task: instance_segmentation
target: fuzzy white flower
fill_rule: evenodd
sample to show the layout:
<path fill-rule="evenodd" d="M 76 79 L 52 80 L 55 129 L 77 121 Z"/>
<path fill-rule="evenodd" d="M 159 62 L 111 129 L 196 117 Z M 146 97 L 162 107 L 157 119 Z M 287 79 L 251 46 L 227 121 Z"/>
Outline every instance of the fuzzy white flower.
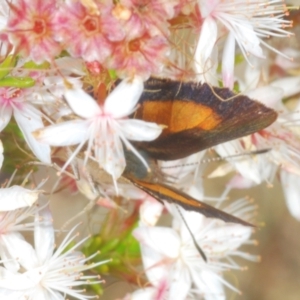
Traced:
<path fill-rule="evenodd" d="M 241 0 L 226 1 L 218 0 L 198 0 L 198 3 L 201 15 L 204 20 L 201 31 L 195 54 L 195 67 L 199 75 L 203 74 L 201 80 L 205 80 L 207 77 L 206 71 L 211 70 L 215 55 L 213 53 L 220 29 L 218 25 L 221 24 L 229 33 L 224 45 L 222 60 L 222 72 L 223 82 L 225 86 L 232 88 L 234 79 L 233 75 L 235 51 L 235 44 L 237 43 L 247 61 L 250 62 L 248 55 L 251 54 L 256 57 L 265 58 L 261 46 L 262 45 L 276 52 L 279 52 L 267 44 L 263 39 L 271 36 L 282 37 L 286 37 L 291 34 L 282 28 L 291 26 L 290 22 L 282 19 L 287 9 L 281 0 L 266 1 L 258 0 L 249 0 L 251 1 Z"/>
<path fill-rule="evenodd" d="M 173 224 L 173 228 L 161 227 L 150 227 L 142 226 L 134 230 L 133 234 L 141 243 L 141 247 L 143 262 L 146 274 L 153 287 L 157 287 L 165 286 L 165 293 L 167 296 L 163 299 L 187 299 L 194 295 L 196 299 L 202 295 L 207 299 L 225 299 L 224 296 L 223 284 L 235 289 L 222 278 L 222 272 L 226 269 L 237 269 L 241 268 L 232 260 L 233 256 L 239 256 L 253 259 L 253 257 L 237 250 L 243 243 L 248 242 L 252 229 L 244 226 L 233 224 L 225 224 L 222 221 L 209 219 L 195 212 L 188 212 L 181 210 L 184 217 L 192 231 L 197 242 L 208 258 L 208 262 L 205 262 L 196 247 L 189 232 L 175 207 L 167 204 L 168 208 L 174 217 Z M 235 208 L 231 207 L 231 212 L 238 208 L 241 215 L 254 207 L 243 208 L 244 204 L 238 203 Z M 146 291 L 150 293 L 155 293 L 155 289 Z"/>
<path fill-rule="evenodd" d="M 86 258 L 79 252 L 73 250 L 87 239 L 83 240 L 70 249 L 66 250 L 67 246 L 72 242 L 76 235 L 72 237 L 74 230 L 71 230 L 57 249 L 55 249 L 54 232 L 51 215 L 47 205 L 37 212 L 35 216 L 35 221 L 34 240 L 35 248 L 23 239 L 16 240 L 11 245 L 10 253 L 13 258 L 19 262 L 23 269 L 18 272 L 9 268 L 0 267 L 0 297 L 4 299 L 27 299 L 33 300 L 37 299 L 44 300 L 49 300 L 64 299 L 65 294 L 82 300 L 91 298 L 83 294 L 85 290 L 79 290 L 74 288 L 80 285 L 89 284 L 89 280 L 97 280 L 98 276 L 84 276 L 82 272 L 103 263 L 103 262 L 91 265 L 85 265 L 85 262 L 90 258 Z"/>
<path fill-rule="evenodd" d="M 18 245 L 21 240 L 21 244 L 24 239 L 20 232 L 33 230 L 34 224 L 30 218 L 40 209 L 37 205 L 32 205 L 31 207 L 5 211 L 0 212 L 0 256 L 3 261 L 3 265 L 13 271 L 19 271 L 20 265 L 18 261 L 12 259 L 13 255 L 11 251 L 14 250 L 14 245 Z M 9 202 L 14 202 L 14 198 L 11 197 L 10 199 L 5 199 L 11 201 Z M 23 197 L 21 192 L 21 195 L 18 196 Z"/>
<path fill-rule="evenodd" d="M 44 127 L 40 111 L 33 106 L 29 101 L 32 90 L 30 89 L 3 88 L 0 88 L 0 132 L 6 127 L 10 120 L 13 115 L 18 125 L 24 136 L 25 140 L 32 151 L 38 159 L 45 163 L 51 163 L 50 152 L 50 147 L 47 145 L 39 143 L 32 135 L 32 131 L 36 130 L 40 128 Z"/>
<path fill-rule="evenodd" d="M 273 82 L 268 86 L 261 87 L 247 92 L 248 96 L 258 100 L 267 105 L 276 109 L 279 113 L 278 119 L 271 126 L 244 138 L 219 145 L 215 147 L 216 151 L 223 157 L 231 156 L 237 153 L 251 152 L 260 149 L 270 149 L 270 151 L 256 156 L 255 159 L 247 157 L 243 159 L 234 160 L 230 160 L 227 165 L 223 165 L 217 168 L 209 177 L 222 176 L 234 170 L 238 171 L 238 174 L 234 176 L 228 184 L 232 188 L 248 188 L 264 182 L 272 184 L 279 167 L 280 175 L 283 185 L 284 192 L 289 210 L 296 219 L 300 220 L 300 192 L 298 187 L 298 183 L 300 179 L 300 150 L 299 133 L 296 129 L 299 125 L 299 112 L 297 108 L 292 112 L 289 112 L 282 102 L 283 99 L 300 92 L 300 77 L 288 77 Z"/>
<path fill-rule="evenodd" d="M 143 90 L 143 81 L 137 77 L 132 80 L 123 80 L 108 96 L 102 108 L 99 106 L 94 99 L 82 90 L 76 90 L 70 89 L 66 91 L 65 96 L 68 103 L 73 110 L 81 119 L 74 120 L 50 126 L 35 133 L 36 138 L 40 141 L 55 146 L 66 146 L 79 144 L 70 160 L 78 153 L 86 142 L 88 143 L 86 154 L 86 158 L 91 157 L 95 159 L 101 167 L 107 171 L 115 179 L 119 178 L 123 172 L 126 164 L 122 143 L 146 164 L 146 163 L 139 153 L 133 147 L 128 140 L 139 141 L 149 141 L 155 139 L 160 135 L 162 128 L 154 123 L 149 123 L 139 120 L 125 118 L 133 112 Z"/>

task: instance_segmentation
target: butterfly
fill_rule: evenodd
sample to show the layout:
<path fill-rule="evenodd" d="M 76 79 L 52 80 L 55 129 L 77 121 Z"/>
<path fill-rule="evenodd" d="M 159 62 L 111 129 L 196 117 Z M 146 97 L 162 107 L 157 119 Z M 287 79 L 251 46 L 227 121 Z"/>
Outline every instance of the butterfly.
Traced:
<path fill-rule="evenodd" d="M 237 95 L 226 88 L 212 87 L 205 83 L 184 82 L 157 78 L 150 78 L 145 84 L 145 89 L 139 101 L 139 107 L 133 117 L 137 119 L 164 125 L 165 129 L 157 139 L 149 142 L 134 142 L 133 144 L 140 152 L 148 162 L 152 170 L 150 174 L 140 160 L 131 153 L 125 151 L 127 166 L 122 176 L 139 188 L 159 201 L 164 200 L 168 202 L 177 204 L 187 210 L 199 212 L 207 217 L 220 219 L 226 222 L 231 222 L 251 226 L 249 223 L 196 199 L 181 191 L 163 182 L 155 171 L 156 167 L 156 160 L 166 161 L 180 159 L 216 145 L 251 134 L 263 129 L 273 123 L 277 117 L 277 113 L 272 109 L 244 95 Z"/>

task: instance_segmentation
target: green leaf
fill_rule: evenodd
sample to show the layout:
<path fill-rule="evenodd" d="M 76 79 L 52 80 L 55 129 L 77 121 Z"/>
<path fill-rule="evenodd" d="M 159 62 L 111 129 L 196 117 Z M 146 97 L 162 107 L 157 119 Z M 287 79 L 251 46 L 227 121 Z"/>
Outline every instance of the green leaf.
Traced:
<path fill-rule="evenodd" d="M 41 70 L 45 69 L 49 69 L 50 65 L 48 62 L 44 62 L 40 64 L 37 64 L 32 61 L 28 61 L 30 62 L 26 62 L 23 66 L 24 69 L 33 69 L 37 70 L 38 68 L 38 70 L 43 69 Z"/>
<path fill-rule="evenodd" d="M 104 254 L 115 249 L 120 242 L 120 239 L 119 238 L 115 238 L 107 242 L 102 246 L 100 250 L 102 255 L 103 254 Z"/>
<path fill-rule="evenodd" d="M 31 87 L 35 85 L 35 81 L 33 78 L 29 77 L 11 77 L 7 76 L 7 77 L 1 79 L 0 82 L 0 86 L 3 87 L 12 87 L 23 88 L 27 88 Z"/>
<path fill-rule="evenodd" d="M 103 288 L 101 284 L 97 283 L 93 284 L 86 286 L 90 289 L 94 291 L 93 292 L 100 296 L 103 294 Z"/>
<path fill-rule="evenodd" d="M 4 157 L 5 157 L 1 171 L 1 172 L 5 173 L 10 174 L 17 168 L 19 169 L 18 174 L 20 176 L 28 174 L 28 170 L 36 169 L 31 165 L 23 165 L 30 160 L 31 161 L 33 160 L 30 156 L 30 151 L 27 146 L 22 133 L 19 128 L 15 121 L 12 119 L 1 133 L 1 139 L 3 143 L 4 151 Z"/>
<path fill-rule="evenodd" d="M 100 248 L 102 243 L 102 239 L 101 236 L 93 236 L 85 243 L 83 248 L 82 249 L 83 252 L 88 256 L 98 251 L 99 251 Z"/>
<path fill-rule="evenodd" d="M 15 66 L 17 61 L 16 56 L 10 55 L 5 58 L 5 59 L 0 65 L 0 79 L 4 78 L 7 74 L 9 74 L 13 67 Z"/>
<path fill-rule="evenodd" d="M 114 80 L 118 78 L 115 70 L 113 69 L 109 69 L 111 70 L 108 70 L 110 78 Z"/>

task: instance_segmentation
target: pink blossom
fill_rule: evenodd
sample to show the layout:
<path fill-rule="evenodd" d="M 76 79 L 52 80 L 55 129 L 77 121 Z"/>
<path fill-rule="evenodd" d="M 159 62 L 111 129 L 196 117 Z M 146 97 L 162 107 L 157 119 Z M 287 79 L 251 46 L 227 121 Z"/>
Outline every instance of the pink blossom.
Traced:
<path fill-rule="evenodd" d="M 116 70 L 118 75 L 122 78 L 131 77 L 135 75 L 143 77 L 143 79 L 147 79 L 151 75 L 159 74 L 163 68 L 166 57 L 169 51 L 168 42 L 164 37 L 159 35 L 152 37 L 146 34 L 143 36 L 133 40 L 123 41 L 114 45 L 113 51 L 111 57 L 108 62 L 108 67 Z"/>
<path fill-rule="evenodd" d="M 51 163 L 50 152 L 50 146 L 42 144 L 36 141 L 31 132 L 38 129 L 45 127 L 42 121 L 41 112 L 37 109 L 25 99 L 32 93 L 31 89 L 0 88 L 0 132 L 4 129 L 10 120 L 13 115 L 18 125 L 24 136 L 24 138 L 30 148 L 38 159 L 46 163 Z"/>
<path fill-rule="evenodd" d="M 111 55 L 112 49 L 112 42 L 120 41 L 126 36 L 122 27 L 122 23 L 113 16 L 112 11 L 113 6 L 107 0 L 105 4 L 97 2 L 97 4 L 100 14 L 92 13 L 78 1 L 67 1 L 66 4 L 61 6 L 55 18 L 55 27 L 57 31 L 57 39 L 62 42 L 66 50 L 74 57 L 80 57 L 89 62 L 96 60 L 102 63 Z"/>
<path fill-rule="evenodd" d="M 54 17 L 56 13 L 57 5 L 56 1 L 48 0 L 19 0 L 9 4 L 11 10 L 8 21 L 6 31 L 11 43 L 16 46 L 18 53 L 29 59 L 31 59 L 37 63 L 41 63 L 45 60 L 51 61 L 54 57 L 60 53 L 61 49 L 59 43 L 55 40 L 54 23 Z"/>
<path fill-rule="evenodd" d="M 167 1 L 163 0 L 124 0 L 119 5 L 119 9 L 118 16 L 124 16 L 124 10 L 127 10 L 127 18 L 125 19 L 126 37 L 128 39 L 134 39 L 140 37 L 146 33 L 151 36 L 162 35 L 167 35 L 169 26 L 170 25 L 167 21 L 175 16 L 175 8 L 178 4 L 180 0 L 171 0 Z M 121 15 L 121 11 L 120 6 L 122 6 L 122 10 L 123 14 Z"/>

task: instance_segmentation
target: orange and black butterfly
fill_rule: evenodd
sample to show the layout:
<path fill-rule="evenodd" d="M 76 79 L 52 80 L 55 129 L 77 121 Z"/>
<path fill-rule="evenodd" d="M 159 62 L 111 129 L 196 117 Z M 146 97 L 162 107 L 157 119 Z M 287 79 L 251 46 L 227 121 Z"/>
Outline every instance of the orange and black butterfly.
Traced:
<path fill-rule="evenodd" d="M 136 186 L 159 201 L 163 200 L 180 205 L 187 210 L 196 211 L 208 217 L 217 218 L 227 222 L 232 222 L 247 225 L 251 225 L 240 219 L 193 198 L 187 194 L 158 180 L 155 171 L 155 160 L 174 160 L 182 158 L 224 142 L 248 135 L 258 131 L 268 126 L 276 120 L 278 114 L 273 110 L 256 101 L 250 99 L 246 96 L 235 94 L 227 88 L 212 87 L 207 84 L 174 81 L 165 79 L 151 78 L 145 84 L 145 89 L 139 101 L 140 105 L 133 118 L 165 125 L 163 132 L 156 140 L 148 142 L 135 142 L 134 145 L 148 161 L 153 170 L 150 174 L 138 159 L 132 153 L 127 153 L 127 166 L 123 175 Z"/>

